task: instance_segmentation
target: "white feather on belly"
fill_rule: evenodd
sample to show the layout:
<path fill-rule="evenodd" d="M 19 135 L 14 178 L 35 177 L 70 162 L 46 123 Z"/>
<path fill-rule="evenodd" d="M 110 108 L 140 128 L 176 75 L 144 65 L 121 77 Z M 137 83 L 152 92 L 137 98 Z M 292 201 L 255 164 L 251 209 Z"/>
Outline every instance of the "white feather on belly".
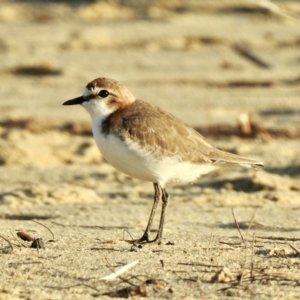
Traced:
<path fill-rule="evenodd" d="M 104 158 L 113 166 L 120 171 L 130 176 L 146 181 L 154 182 L 158 183 L 162 186 L 170 182 L 190 182 L 207 173 L 218 168 L 218 166 L 210 164 L 198 164 L 187 162 L 181 162 L 176 159 L 176 157 L 166 157 L 162 159 L 155 155 L 155 153 L 144 150 L 140 145 L 130 140 L 122 141 L 117 136 L 110 134 L 106 136 L 101 132 L 101 128 L 99 122 L 93 122 L 93 133 L 98 147 Z"/>

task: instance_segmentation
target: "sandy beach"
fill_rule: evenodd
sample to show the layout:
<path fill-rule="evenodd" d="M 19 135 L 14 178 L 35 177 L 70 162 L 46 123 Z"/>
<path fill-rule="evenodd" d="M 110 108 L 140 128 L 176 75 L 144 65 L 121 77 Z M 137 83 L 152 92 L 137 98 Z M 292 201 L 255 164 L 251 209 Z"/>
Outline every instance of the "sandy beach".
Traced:
<path fill-rule="evenodd" d="M 300 195 L 300 68 L 300 3 L 296 1 L 272 1 L 273 5 L 264 7 L 253 1 L 182 1 L 21 1 L 4 0 L 0 5 L 0 136 L 0 299 L 108 299 L 112 298 L 227 299 L 300 299 Z M 170 112 L 198 130 L 214 147 L 264 162 L 265 168 L 257 170 L 234 167 L 223 168 L 204 176 L 192 184 L 173 184 L 167 187 L 170 198 L 166 219 L 163 243 L 135 246 L 127 241 L 140 237 L 147 223 L 153 201 L 153 184 L 128 177 L 107 164 L 99 152 L 91 133 L 90 117 L 83 108 L 61 106 L 64 101 L 81 95 L 87 83 L 97 77 L 111 77 L 124 83 L 136 97 L 154 104 Z M 153 228 L 158 226 L 158 211 Z M 25 241 L 24 233 L 32 239 Z M 121 268 L 122 275 L 114 273 Z"/>

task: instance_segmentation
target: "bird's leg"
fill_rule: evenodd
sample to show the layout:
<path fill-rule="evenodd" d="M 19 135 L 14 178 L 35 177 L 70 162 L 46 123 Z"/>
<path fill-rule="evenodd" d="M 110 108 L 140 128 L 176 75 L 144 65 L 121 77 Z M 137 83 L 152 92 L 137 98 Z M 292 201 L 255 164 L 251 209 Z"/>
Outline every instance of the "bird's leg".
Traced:
<path fill-rule="evenodd" d="M 154 187 L 154 192 L 155 190 L 154 196 L 154 200 L 153 205 L 149 219 L 147 226 L 143 235 L 139 240 L 139 242 L 150 242 L 149 238 L 149 234 L 151 229 L 152 222 L 156 211 L 157 206 L 161 197 L 161 188 L 158 183 L 153 183 Z"/>
<path fill-rule="evenodd" d="M 163 232 L 164 222 L 165 218 L 166 210 L 168 203 L 169 196 L 165 188 L 160 188 L 162 192 L 162 205 L 161 216 L 158 231 L 156 238 L 152 241 L 155 242 L 157 242 L 159 245 L 161 242 Z"/>

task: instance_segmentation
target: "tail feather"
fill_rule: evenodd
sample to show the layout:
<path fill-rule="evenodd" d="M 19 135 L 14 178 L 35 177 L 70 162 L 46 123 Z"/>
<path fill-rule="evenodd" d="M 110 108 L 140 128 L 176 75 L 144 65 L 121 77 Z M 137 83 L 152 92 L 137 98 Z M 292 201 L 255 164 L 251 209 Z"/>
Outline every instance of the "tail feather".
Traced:
<path fill-rule="evenodd" d="M 210 154 L 210 159 L 214 160 L 216 163 L 219 162 L 235 164 L 246 167 L 252 167 L 250 168 L 260 169 L 265 166 L 263 162 L 262 162 L 246 158 L 245 158 L 241 156 L 226 152 L 219 150 L 217 150 Z"/>

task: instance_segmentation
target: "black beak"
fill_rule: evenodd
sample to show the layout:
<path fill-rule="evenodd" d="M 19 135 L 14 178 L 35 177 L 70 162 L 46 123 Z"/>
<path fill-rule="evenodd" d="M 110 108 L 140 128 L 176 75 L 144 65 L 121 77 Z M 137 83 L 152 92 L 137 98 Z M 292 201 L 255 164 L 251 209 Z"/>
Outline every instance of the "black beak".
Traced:
<path fill-rule="evenodd" d="M 63 105 L 76 105 L 81 104 L 85 101 L 87 101 L 82 97 L 84 96 L 80 96 L 80 97 L 75 98 L 67 101 L 62 104 Z"/>

